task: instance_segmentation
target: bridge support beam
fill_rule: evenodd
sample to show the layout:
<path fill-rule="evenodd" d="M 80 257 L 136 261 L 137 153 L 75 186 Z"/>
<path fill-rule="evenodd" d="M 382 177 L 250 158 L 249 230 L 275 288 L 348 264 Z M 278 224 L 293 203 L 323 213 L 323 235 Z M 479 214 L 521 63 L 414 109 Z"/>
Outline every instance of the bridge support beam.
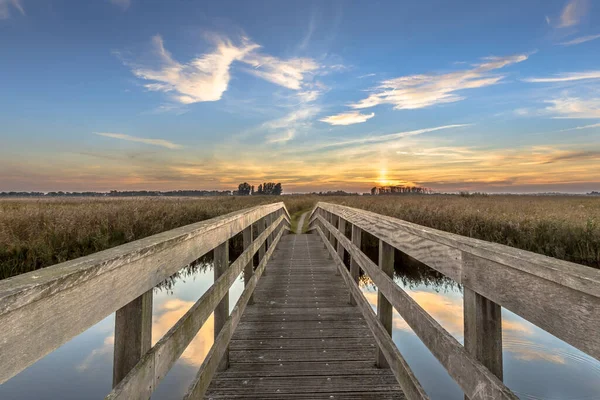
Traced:
<path fill-rule="evenodd" d="M 360 268 L 358 262 L 351 256 L 350 269 L 350 274 L 354 282 L 358 285 Z M 353 244 L 359 249 L 361 248 L 361 238 L 362 230 L 358 227 L 352 224 L 352 232 L 351 239 Z M 351 305 L 356 305 L 356 302 L 352 294 L 350 294 L 350 301 L 349 301 Z"/>
<path fill-rule="evenodd" d="M 341 234 L 345 236 L 346 224 L 346 220 L 342 219 L 344 218 L 339 218 L 338 228 L 341 233 Z M 339 241 L 338 240 L 337 247 L 337 253 L 341 260 L 344 261 L 344 248 L 341 242 Z M 336 268 L 336 274 L 338 275 L 340 274 Z"/>
<path fill-rule="evenodd" d="M 502 327 L 501 306 L 488 299 L 465 286 L 464 289 L 464 346 L 468 353 L 472 355 L 502 381 L 503 378 L 502 337 Z M 466 395 L 464 399 L 469 399 Z"/>
<path fill-rule="evenodd" d="M 377 313 L 378 318 L 389 335 L 391 336 L 392 334 L 393 307 L 380 290 L 378 290 Z M 386 275 L 393 279 L 394 265 L 394 247 L 379 239 L 379 266 Z M 378 349 L 376 363 L 379 368 L 389 368 L 389 365 L 381 349 Z"/>
<path fill-rule="evenodd" d="M 215 281 L 226 271 L 229 266 L 229 240 L 227 240 L 214 249 L 214 279 Z M 225 323 L 229 316 L 229 292 L 227 292 L 214 311 L 214 335 L 215 341 Z M 226 349 L 224 353 L 218 368 L 219 371 L 227 369 L 229 364 L 229 349 Z"/>
<path fill-rule="evenodd" d="M 153 288 L 135 299 L 120 309 L 116 311 L 115 320 L 114 354 L 113 369 L 113 388 L 126 376 L 142 357 L 151 347 L 152 316 Z"/>
<path fill-rule="evenodd" d="M 265 218 L 267 217 L 263 217 L 256 222 L 257 232 L 257 237 L 259 237 L 265 230 Z M 264 241 L 259 248 L 258 253 L 258 264 L 260 264 L 260 262 L 264 257 L 266 250 L 266 245 Z M 263 272 L 263 276 L 266 276 L 266 268 Z"/>
<path fill-rule="evenodd" d="M 244 287 L 247 287 L 249 282 L 253 275 L 254 271 L 254 264 L 253 266 L 254 257 L 252 257 L 248 263 L 244 268 L 243 272 L 244 278 Z M 251 244 L 253 240 L 252 233 L 252 224 L 243 230 L 243 247 L 245 251 Z M 253 294 L 248 301 L 248 305 L 253 305 Z"/>

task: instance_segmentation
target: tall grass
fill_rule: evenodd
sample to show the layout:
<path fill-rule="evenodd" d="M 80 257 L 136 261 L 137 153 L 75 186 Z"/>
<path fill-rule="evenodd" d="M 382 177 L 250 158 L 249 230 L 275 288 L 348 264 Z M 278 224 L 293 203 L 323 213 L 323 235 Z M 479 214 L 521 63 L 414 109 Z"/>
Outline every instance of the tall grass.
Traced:
<path fill-rule="evenodd" d="M 177 227 L 207 219 L 244 208 L 283 200 L 291 214 L 312 208 L 319 200 L 368 210 L 437 229 L 511 246 L 594 267 L 600 268 L 600 198 L 564 196 L 559 197 L 519 196 L 372 196 L 296 196 L 277 197 L 258 196 L 248 197 L 186 198 L 48 199 L 0 200 L 0 279 L 16 275 L 89 254 Z"/>
<path fill-rule="evenodd" d="M 418 196 L 365 196 L 324 198 L 321 200 L 367 210 L 433 228 L 470 237 L 503 244 L 549 256 L 593 267 L 600 268 L 600 198 L 577 196 L 476 196 L 464 197 L 452 195 Z"/>

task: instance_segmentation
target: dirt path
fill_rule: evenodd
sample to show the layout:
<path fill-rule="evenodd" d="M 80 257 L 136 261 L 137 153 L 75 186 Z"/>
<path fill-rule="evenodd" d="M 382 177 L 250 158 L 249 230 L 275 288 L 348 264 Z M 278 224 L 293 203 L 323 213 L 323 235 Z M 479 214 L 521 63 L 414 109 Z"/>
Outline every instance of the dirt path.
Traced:
<path fill-rule="evenodd" d="M 304 225 L 304 220 L 309 213 L 308 211 L 304 213 L 303 213 L 299 219 L 296 229 L 296 234 L 302 234 L 303 227 Z"/>

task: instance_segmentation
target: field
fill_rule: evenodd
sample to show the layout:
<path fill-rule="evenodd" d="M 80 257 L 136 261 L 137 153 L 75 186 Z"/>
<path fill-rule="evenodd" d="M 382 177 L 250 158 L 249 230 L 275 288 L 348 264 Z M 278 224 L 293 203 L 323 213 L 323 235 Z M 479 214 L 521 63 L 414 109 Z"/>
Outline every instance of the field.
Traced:
<path fill-rule="evenodd" d="M 317 201 L 326 201 L 364 209 L 442 230 L 503 244 L 594 267 L 600 268 L 600 198 L 568 196 L 481 196 L 465 197 L 445 195 L 426 196 L 364 196 L 342 197 L 294 196 L 272 197 L 263 196 L 245 197 L 81 199 L 76 198 L 9 200 L 0 200 L 0 279 L 5 278 L 89 254 L 180 226 L 207 219 L 247 207 L 283 200 L 291 214 L 301 215 L 301 211 L 311 209 Z"/>

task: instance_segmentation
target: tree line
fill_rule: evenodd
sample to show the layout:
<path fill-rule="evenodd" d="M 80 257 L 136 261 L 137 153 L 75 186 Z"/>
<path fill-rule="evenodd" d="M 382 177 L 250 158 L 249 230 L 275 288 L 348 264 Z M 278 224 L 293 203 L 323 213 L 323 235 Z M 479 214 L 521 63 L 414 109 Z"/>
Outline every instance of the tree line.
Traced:
<path fill-rule="evenodd" d="M 282 184 L 273 182 L 266 182 L 259 184 L 257 189 L 255 191 L 255 186 L 245 182 L 238 184 L 238 190 L 234 192 L 234 195 L 239 195 L 243 196 L 248 195 L 280 195 L 283 193 Z"/>

